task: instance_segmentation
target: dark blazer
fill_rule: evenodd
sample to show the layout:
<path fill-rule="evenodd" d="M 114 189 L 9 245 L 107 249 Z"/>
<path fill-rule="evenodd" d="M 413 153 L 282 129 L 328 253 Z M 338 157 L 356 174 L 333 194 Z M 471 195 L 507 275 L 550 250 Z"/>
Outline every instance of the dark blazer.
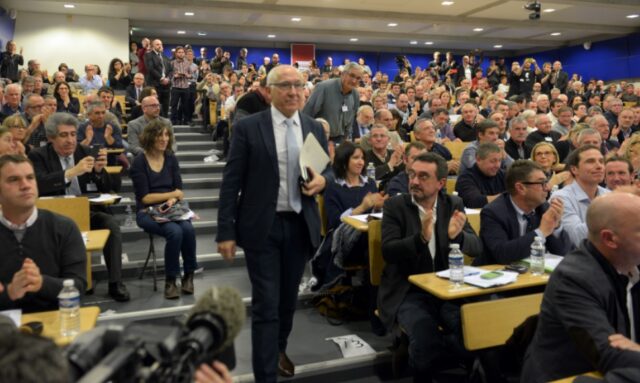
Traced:
<path fill-rule="evenodd" d="M 569 77 L 568 73 L 562 70 L 560 70 L 557 77 L 556 82 L 553 87 L 560 89 L 561 93 L 565 93 L 569 81 Z"/>
<path fill-rule="evenodd" d="M 40 196 L 56 196 L 65 194 L 66 185 L 64 176 L 64 172 L 58 156 L 50 142 L 45 146 L 31 150 L 28 157 L 33 164 Z M 104 168 L 100 173 L 90 172 L 77 177 L 81 190 L 83 194 L 100 192 L 101 193 L 108 193 L 112 191 L 110 177 Z M 83 158 L 89 155 L 89 148 L 78 144 L 74 156 L 74 160 L 76 164 Z M 97 186 L 97 191 L 87 191 L 87 184 L 93 183 Z"/>
<path fill-rule="evenodd" d="M 160 81 L 162 77 L 162 66 L 164 62 L 165 74 L 165 78 L 171 79 L 173 70 L 170 60 L 162 54 L 158 55 L 153 51 L 149 51 L 144 54 L 144 62 L 146 70 L 147 80 L 147 85 L 153 86 L 157 88 L 161 86 Z M 169 84 L 163 87 L 169 87 L 171 83 L 170 81 Z"/>
<path fill-rule="evenodd" d="M 487 196 L 501 193 L 506 190 L 505 181 L 505 173 L 501 168 L 494 177 L 488 177 L 481 172 L 476 163 L 470 168 L 466 169 L 458 176 L 455 188 L 455 190 L 463 200 L 466 207 L 471 208 L 483 208 L 488 202 Z"/>
<path fill-rule="evenodd" d="M 272 224 L 275 217 L 279 184 L 279 174 L 275 140 L 272 122 L 271 108 L 259 113 L 248 116 L 238 121 L 234 128 L 231 145 L 220 191 L 220 207 L 218 213 L 218 228 L 216 241 L 235 240 L 240 247 L 247 249 L 263 249 Z M 312 246 L 317 247 L 320 242 L 320 219 L 315 197 L 309 197 L 302 194 L 302 212 L 307 225 Z M 301 113 L 299 113 L 303 137 L 312 133 L 327 152 L 327 141 L 322 126 L 311 118 Z M 331 172 L 329 167 L 323 173 Z"/>
<path fill-rule="evenodd" d="M 626 294 L 627 278 L 620 275 L 592 244 L 585 240 L 579 248 L 568 254 L 551 275 L 543 297 L 536 332 L 526 354 L 520 382 L 527 383 L 546 382 L 595 370 L 606 373 L 610 370 L 640 366 L 640 352 L 610 347 L 608 337 L 616 332 L 630 338 L 630 322 L 626 306 Z M 632 289 L 636 333 L 640 332 L 640 284 L 636 284 Z"/>
<path fill-rule="evenodd" d="M 505 142 L 505 150 L 510 157 L 514 160 L 523 159 L 529 159 L 531 154 L 531 148 L 525 141 L 523 144 L 524 153 L 524 157 L 519 156 L 518 151 L 518 146 L 511 138 Z"/>
<path fill-rule="evenodd" d="M 354 119 L 353 123 L 352 124 L 352 139 L 354 140 L 358 138 L 362 138 L 357 120 Z M 369 130 L 371 127 L 372 126 L 369 126 Z"/>
<path fill-rule="evenodd" d="M 493 264 L 506 264 L 526 258 L 530 255 L 530 247 L 536 235 L 535 231 L 528 232 L 524 236 L 520 236 L 520 227 L 518 222 L 517 213 L 511 201 L 509 194 L 505 192 L 481 210 L 480 236 L 484 246 L 484 253 L 473 261 L 475 265 Z M 545 245 L 548 252 L 558 255 L 565 255 L 571 248 L 571 242 L 566 232 L 563 230 L 559 239 L 553 235 L 547 236 Z M 533 226 L 537 228 L 544 213 L 550 205 L 546 202 L 535 209 Z"/>
<path fill-rule="evenodd" d="M 460 235 L 450 242 L 448 235 L 448 225 L 454 210 L 464 211 L 462 200 L 458 197 L 441 192 L 438 196 L 437 218 L 435 230 L 436 242 L 436 252 L 433 261 L 427 245 L 423 243 L 420 235 L 421 231 L 421 224 L 418 209 L 412 202 L 409 194 L 399 195 L 389 199 L 384 203 L 382 226 L 382 253 L 386 264 L 382 274 L 381 282 L 378 293 L 378 306 L 381 320 L 387 328 L 391 328 L 396 320 L 396 313 L 405 296 L 411 287 L 407 277 L 414 274 L 440 271 L 448 268 L 448 258 L 449 246 L 451 242 L 460 244 L 463 253 L 474 258 L 482 253 L 481 242 L 467 221 Z"/>
<path fill-rule="evenodd" d="M 136 88 L 134 84 L 130 84 L 126 89 L 125 98 L 126 102 L 132 107 L 136 105 L 136 101 L 140 101 L 137 97 L 136 92 Z"/>
<path fill-rule="evenodd" d="M 64 103 L 62 100 L 58 100 L 57 103 L 57 112 L 66 112 L 71 114 L 76 115 L 78 114 L 80 110 L 80 106 L 79 101 L 78 99 L 74 97 L 70 97 L 70 102 L 65 108 Z"/>

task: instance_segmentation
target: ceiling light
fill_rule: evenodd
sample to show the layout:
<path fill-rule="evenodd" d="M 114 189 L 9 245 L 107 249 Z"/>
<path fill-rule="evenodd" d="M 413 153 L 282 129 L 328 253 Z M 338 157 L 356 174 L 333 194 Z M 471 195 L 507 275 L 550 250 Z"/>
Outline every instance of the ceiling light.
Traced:
<path fill-rule="evenodd" d="M 75 8 L 75 5 L 73 4 L 64 4 L 64 8 L 71 9 Z"/>
<path fill-rule="evenodd" d="M 431 41 L 427 41 L 423 44 L 428 45 L 432 45 L 435 44 Z"/>
<path fill-rule="evenodd" d="M 556 11 L 555 9 L 551 8 L 547 9 L 544 9 L 543 12 L 547 13 L 551 13 Z"/>
<path fill-rule="evenodd" d="M 388 23 L 387 26 L 390 27 L 395 27 L 399 24 L 395 23 Z"/>
<path fill-rule="evenodd" d="M 299 17 L 292 17 L 291 20 L 293 22 L 300 22 L 301 20 L 301 18 Z"/>
<path fill-rule="evenodd" d="M 503 47 L 503 45 L 501 45 L 497 44 L 499 45 L 495 45 L 492 47 L 499 49 Z"/>
<path fill-rule="evenodd" d="M 348 41 L 353 42 L 357 42 L 358 40 L 358 38 L 350 38 L 350 40 Z"/>
<path fill-rule="evenodd" d="M 267 35 L 267 38 L 274 38 L 277 36 L 274 34 L 271 34 Z"/>
<path fill-rule="evenodd" d="M 640 15 L 636 14 L 631 14 L 629 15 L 628 15 L 625 17 L 631 19 L 638 18 Z"/>
<path fill-rule="evenodd" d="M 204 32 L 198 32 L 198 35 L 201 36 L 205 36 L 208 34 Z"/>
<path fill-rule="evenodd" d="M 561 32 L 554 32 L 549 35 L 553 36 L 560 36 L 561 34 Z"/>
<path fill-rule="evenodd" d="M 418 42 L 416 41 L 410 41 L 410 44 L 413 45 L 417 45 Z"/>
<path fill-rule="evenodd" d="M 474 28 L 473 31 L 476 32 L 481 32 L 485 29 L 481 28 Z"/>
<path fill-rule="evenodd" d="M 184 15 L 187 16 L 193 16 L 196 14 L 193 12 L 185 12 Z"/>
<path fill-rule="evenodd" d="M 452 1 L 444 1 L 440 4 L 444 6 L 449 6 L 454 4 L 454 2 Z"/>
<path fill-rule="evenodd" d="M 178 34 L 186 34 L 186 31 L 182 30 L 178 30 L 177 33 Z"/>

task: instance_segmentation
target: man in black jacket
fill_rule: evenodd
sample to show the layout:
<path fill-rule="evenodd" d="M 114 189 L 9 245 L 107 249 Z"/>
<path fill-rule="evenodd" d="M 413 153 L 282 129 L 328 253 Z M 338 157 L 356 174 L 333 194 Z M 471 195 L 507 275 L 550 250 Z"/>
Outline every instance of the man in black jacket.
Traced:
<path fill-rule="evenodd" d="M 147 80 L 148 84 L 156 89 L 161 106 L 161 114 L 164 118 L 168 116 L 169 105 L 171 86 L 171 79 L 173 76 L 173 68 L 168 58 L 163 55 L 163 45 L 161 40 L 157 39 L 152 42 L 152 50 L 144 54 L 144 62 L 147 74 Z"/>
<path fill-rule="evenodd" d="M 41 196 L 78 195 L 90 193 L 108 193 L 112 190 L 109 176 L 105 169 L 106 163 L 106 150 L 102 149 L 96 159 L 90 148 L 77 144 L 77 134 L 78 122 L 75 117 L 67 113 L 54 113 L 47 120 L 45 127 L 46 134 L 49 141 L 48 145 L 32 150 L 29 154 L 29 158 L 33 163 L 39 190 Z M 129 301 L 129 294 L 121 279 L 122 238 L 119 224 L 112 215 L 93 207 L 90 214 L 90 224 L 92 229 L 110 229 L 110 234 L 104 249 L 104 256 L 109 275 L 109 295 L 117 301 Z"/>
<path fill-rule="evenodd" d="M 382 226 L 382 252 L 386 264 L 382 276 L 378 297 L 378 305 L 382 322 L 389 330 L 397 323 L 409 336 L 409 359 L 414 372 L 414 381 L 430 382 L 435 359 L 450 351 L 459 356 L 466 355 L 462 343 L 459 308 L 457 304 L 440 300 L 409 283 L 408 277 L 413 274 L 439 271 L 448 268 L 449 243 L 458 243 L 463 253 L 473 257 L 480 255 L 482 249 L 480 241 L 467 221 L 460 198 L 442 193 L 448 171 L 446 161 L 436 153 L 425 153 L 416 157 L 408 173 L 410 193 L 393 197 L 385 202 Z"/>

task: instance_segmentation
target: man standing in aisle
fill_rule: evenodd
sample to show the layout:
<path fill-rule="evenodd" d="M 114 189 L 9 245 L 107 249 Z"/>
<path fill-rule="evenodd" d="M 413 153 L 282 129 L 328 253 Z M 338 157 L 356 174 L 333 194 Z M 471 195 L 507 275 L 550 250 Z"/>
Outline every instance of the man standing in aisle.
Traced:
<path fill-rule="evenodd" d="M 304 82 L 300 73 L 292 66 L 280 65 L 268 73 L 267 84 L 271 98 L 271 108 L 239 120 L 235 126 L 231 146 L 220 192 L 219 227 L 216 239 L 220 253 L 230 262 L 234 257 L 237 245 L 243 248 L 252 287 L 252 361 L 255 380 L 259 382 L 276 382 L 278 373 L 286 377 L 294 376 L 294 366 L 286 354 L 287 340 L 292 328 L 299 284 L 307 259 L 320 241 L 320 218 L 314 196 L 326 187 L 325 175 L 311 172 L 309 181 L 300 186 L 299 153 L 305 137 L 312 133 L 326 152 L 327 142 L 322 126 L 307 116 L 298 112 L 304 100 Z"/>
<path fill-rule="evenodd" d="M 161 40 L 155 39 L 152 43 L 152 50 L 144 54 L 144 62 L 147 73 L 148 84 L 156 89 L 161 106 L 161 114 L 164 118 L 168 116 L 170 94 L 171 88 L 171 80 L 173 73 L 172 65 L 168 59 L 163 54 L 163 45 Z"/>

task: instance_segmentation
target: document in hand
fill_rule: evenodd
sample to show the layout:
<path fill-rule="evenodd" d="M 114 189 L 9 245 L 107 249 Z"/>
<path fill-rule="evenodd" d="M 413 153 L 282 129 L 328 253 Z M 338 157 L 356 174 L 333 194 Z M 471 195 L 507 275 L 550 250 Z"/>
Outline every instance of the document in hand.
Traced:
<path fill-rule="evenodd" d="M 503 270 L 499 271 L 502 275 L 491 279 L 486 279 L 482 278 L 482 275 L 490 273 L 492 271 L 470 266 L 464 266 L 464 283 L 478 287 L 486 288 L 504 285 L 516 282 L 518 277 L 518 273 Z M 449 279 L 449 269 L 435 273 L 439 277 Z"/>
<path fill-rule="evenodd" d="M 311 168 L 314 173 L 320 174 L 330 162 L 330 158 L 313 134 L 308 134 L 304 142 L 300 152 L 299 163 L 301 170 L 301 174 L 305 182 L 310 180 L 308 175 L 307 168 Z"/>

